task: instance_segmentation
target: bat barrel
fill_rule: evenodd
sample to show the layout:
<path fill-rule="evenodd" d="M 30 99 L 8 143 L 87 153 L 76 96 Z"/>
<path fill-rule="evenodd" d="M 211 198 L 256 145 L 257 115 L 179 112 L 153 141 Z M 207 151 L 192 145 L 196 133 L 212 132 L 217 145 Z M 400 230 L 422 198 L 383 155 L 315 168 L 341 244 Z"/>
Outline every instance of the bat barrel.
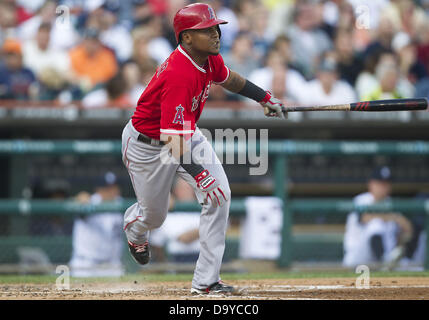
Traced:
<path fill-rule="evenodd" d="M 414 98 L 412 99 L 395 99 L 385 100 L 363 101 L 359 102 L 350 104 L 350 111 L 401 111 L 422 110 L 426 110 L 428 107 L 428 100 L 425 98 Z"/>

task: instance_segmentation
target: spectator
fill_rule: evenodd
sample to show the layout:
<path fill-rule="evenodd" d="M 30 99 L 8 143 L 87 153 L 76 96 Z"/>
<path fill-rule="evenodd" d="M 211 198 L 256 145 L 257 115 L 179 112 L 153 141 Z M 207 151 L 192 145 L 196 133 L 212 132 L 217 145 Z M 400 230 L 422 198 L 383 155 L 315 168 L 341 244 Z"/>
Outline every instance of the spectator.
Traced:
<path fill-rule="evenodd" d="M 151 16 L 153 14 L 149 1 L 145 0 L 132 0 L 133 8 L 131 15 L 132 15 L 133 24 L 133 28 L 137 27 L 141 24 L 144 24 Z"/>
<path fill-rule="evenodd" d="M 162 64 L 166 60 L 173 50 L 173 48 L 170 44 L 168 40 L 163 36 L 163 22 L 161 17 L 157 16 L 152 16 L 148 21 L 143 27 L 147 28 L 150 32 L 150 39 L 148 39 L 148 50 L 150 55 L 152 59 L 156 60 L 158 64 Z"/>
<path fill-rule="evenodd" d="M 429 75 L 429 18 L 425 25 L 421 29 L 419 33 L 419 35 L 417 39 L 418 43 L 417 48 L 417 54 L 419 61 L 425 65 L 426 71 Z"/>
<path fill-rule="evenodd" d="M 315 23 L 316 28 L 322 31 L 328 36 L 331 41 L 333 41 L 336 30 L 335 22 L 334 21 L 333 16 L 329 17 L 329 9 L 328 9 L 330 2 L 332 5 L 332 2 L 328 1 L 329 2 L 319 1 L 315 1 L 314 10 Z"/>
<path fill-rule="evenodd" d="M 302 95 L 301 104 L 306 106 L 321 105 L 331 105 L 336 104 L 351 103 L 356 101 L 356 95 L 352 86 L 346 82 L 338 79 L 338 72 L 337 63 L 335 57 L 335 55 L 332 51 L 331 54 L 326 54 L 320 63 L 317 70 L 316 77 L 314 80 L 309 81 L 306 87 L 306 94 Z"/>
<path fill-rule="evenodd" d="M 126 27 L 117 22 L 120 8 L 120 4 L 119 0 L 105 0 L 103 5 L 90 13 L 87 23 L 87 27 L 97 29 L 100 33 L 99 37 L 101 42 L 106 46 L 113 50 L 119 62 L 121 63 L 131 58 L 133 42 L 129 32 Z"/>
<path fill-rule="evenodd" d="M 82 102 L 83 107 L 88 108 L 104 107 L 108 107 L 112 106 L 122 108 L 128 108 L 132 107 L 132 103 L 128 94 L 127 89 L 127 84 L 123 75 L 123 69 L 121 68 L 117 74 L 106 82 L 103 87 L 93 90 L 83 97 Z"/>
<path fill-rule="evenodd" d="M 221 25 L 219 26 L 221 30 L 222 35 L 220 41 L 221 39 L 221 48 L 222 52 L 228 52 L 232 46 L 239 31 L 239 27 L 237 18 L 235 13 L 232 9 L 224 4 L 231 1 L 217 0 L 206 0 L 201 2 L 209 4 L 213 8 L 216 13 L 217 17 L 222 20 L 228 21 L 228 24 Z"/>
<path fill-rule="evenodd" d="M 383 264 L 389 268 L 393 268 L 405 252 L 405 244 L 411 239 L 413 232 L 412 226 L 409 220 L 399 213 L 395 212 L 374 213 L 372 212 L 353 212 L 348 215 L 346 225 L 344 240 L 344 252 L 343 265 L 350 267 L 354 267 L 361 264 Z M 392 178 L 390 169 L 386 166 L 375 169 L 368 181 L 368 192 L 363 193 L 355 197 L 353 201 L 356 206 L 366 206 L 390 200 Z"/>
<path fill-rule="evenodd" d="M 429 0 L 421 0 L 420 3 L 420 4 L 422 8 L 428 16 L 429 14 Z"/>
<path fill-rule="evenodd" d="M 375 33 L 374 40 L 368 45 L 363 53 L 365 59 L 369 55 L 376 54 L 380 52 L 389 52 L 393 49 L 391 47 L 393 36 L 394 38 L 395 30 L 392 22 L 388 17 L 384 17 L 380 19 L 379 24 L 377 28 Z"/>
<path fill-rule="evenodd" d="M 169 260 L 176 262 L 195 262 L 198 258 L 200 245 L 199 242 L 199 220 L 200 212 L 170 212 L 161 227 L 152 231 L 150 237 L 152 251 L 154 258 L 159 262 L 165 262 Z M 183 179 L 179 178 L 174 187 L 170 199 L 170 211 L 176 202 L 196 202 L 194 191 Z"/>
<path fill-rule="evenodd" d="M 25 21 L 32 17 L 36 11 L 40 9 L 42 7 L 46 0 L 34 0 L 30 1 L 22 0 L 10 0 L 8 1 L 14 3 L 16 10 L 17 10 L 18 24 L 20 24 Z M 64 1 L 66 0 L 61 0 Z"/>
<path fill-rule="evenodd" d="M 132 58 L 140 67 L 148 62 L 147 61 L 151 60 L 158 64 L 157 60 L 153 59 L 150 53 L 149 48 L 149 43 L 152 36 L 151 32 L 148 28 L 140 27 L 132 30 L 133 42 L 133 51 Z"/>
<path fill-rule="evenodd" d="M 48 68 L 52 69 L 59 73 L 67 76 L 70 72 L 70 60 L 66 51 L 57 49 L 50 47 L 51 25 L 48 23 L 42 23 L 39 27 L 35 39 L 25 42 L 23 46 L 23 59 L 24 65 L 28 68 L 37 76 L 45 69 Z"/>
<path fill-rule="evenodd" d="M 359 55 L 354 51 L 353 44 L 353 37 L 351 32 L 344 30 L 339 30 L 336 35 L 334 41 L 336 56 L 337 54 L 338 64 L 337 63 L 339 78 L 348 82 L 353 87 L 359 74 L 363 67 L 362 61 Z"/>
<path fill-rule="evenodd" d="M 158 66 L 155 60 L 149 59 L 144 61 L 140 64 L 139 65 L 141 72 L 141 80 L 142 84 L 146 87 L 149 83 L 157 69 Z"/>
<path fill-rule="evenodd" d="M 417 35 L 417 31 L 420 30 L 421 26 L 425 24 L 427 17 L 423 9 L 416 5 L 413 0 L 391 0 L 381 14 L 382 18 L 386 17 L 392 22 L 395 32 L 405 32 L 413 38 Z"/>
<path fill-rule="evenodd" d="M 279 34 L 274 40 L 271 47 L 276 50 L 278 51 L 285 61 L 286 64 L 291 67 L 294 68 L 292 62 L 292 57 L 291 42 L 289 37 L 285 34 Z"/>
<path fill-rule="evenodd" d="M 238 27 L 237 32 L 249 32 L 251 29 L 253 12 L 257 9 L 260 4 L 260 0 L 238 0 L 233 2 L 233 10 L 236 16 L 237 20 Z"/>
<path fill-rule="evenodd" d="M 175 13 L 176 15 L 177 11 L 189 4 L 191 4 L 191 0 L 170 0 L 169 3 L 166 14 L 164 15 L 164 19 L 163 23 L 164 27 L 164 36 L 168 42 L 169 42 L 171 47 L 177 47 L 178 44 L 176 40 L 173 24 Z"/>
<path fill-rule="evenodd" d="M 32 71 L 23 66 L 22 50 L 21 45 L 17 40 L 7 39 L 3 45 L 2 51 L 4 58 L 4 65 L 0 67 L 0 99 L 28 100 L 35 95 L 36 83 L 36 79 Z"/>
<path fill-rule="evenodd" d="M 132 108 L 136 105 L 142 93 L 147 86 L 156 71 L 157 67 L 157 63 L 153 60 L 148 60 L 144 63 L 140 65 L 134 61 L 130 60 L 123 65 L 122 70 L 123 75 L 126 86 L 127 93 L 129 97 Z"/>
<path fill-rule="evenodd" d="M 145 60 L 150 59 L 155 60 L 158 65 L 162 64 L 172 51 L 173 50 L 169 43 L 165 38 L 161 36 L 162 30 L 162 26 L 160 18 L 151 18 L 150 22 L 143 26 L 137 28 L 133 30 L 134 48 L 133 59 L 139 63 L 144 63 Z"/>
<path fill-rule="evenodd" d="M 18 38 L 17 25 L 18 27 L 18 20 L 14 5 L 10 3 L 0 2 L 0 45 L 8 38 Z"/>
<path fill-rule="evenodd" d="M 373 90 L 363 97 L 363 100 L 368 100 L 391 99 L 398 99 L 404 97 L 397 91 L 397 86 L 399 79 L 399 72 L 396 66 L 389 64 L 379 64 L 376 69 L 376 77 L 379 83 Z"/>
<path fill-rule="evenodd" d="M 72 49 L 69 53 L 71 61 L 71 66 L 73 74 L 73 81 L 78 84 L 79 84 L 83 91 L 86 92 L 93 88 L 95 85 L 104 83 L 111 79 L 117 72 L 118 68 L 117 62 L 113 53 L 102 45 L 99 39 L 99 34 L 97 30 L 93 29 L 87 29 L 83 41 L 77 46 Z"/>
<path fill-rule="evenodd" d="M 353 49 L 359 53 L 363 52 L 372 40 L 372 30 L 376 29 L 376 27 L 371 27 L 371 20 L 376 13 L 368 15 L 366 10 L 370 7 L 368 6 L 357 5 L 356 10 L 349 1 L 343 0 L 338 5 L 338 20 L 336 27 L 337 32 L 341 32 L 343 31 L 351 33 L 353 45 Z M 388 0 L 372 0 L 371 3 L 379 3 Z M 365 25 L 365 23 L 369 23 L 369 25 Z M 375 7 L 373 11 L 377 10 Z"/>
<path fill-rule="evenodd" d="M 411 84 L 407 80 L 402 78 L 394 55 L 390 55 L 391 57 L 390 59 L 388 55 L 384 55 L 385 59 L 381 59 L 378 65 L 377 65 L 375 74 L 377 79 L 378 83 L 373 89 L 366 94 L 363 95 L 363 100 L 372 100 L 389 99 L 408 98 L 414 96 L 414 90 Z"/>
<path fill-rule="evenodd" d="M 292 57 L 293 55 L 291 47 L 291 42 L 289 37 L 285 34 L 279 34 L 275 39 L 271 46 L 271 48 L 277 51 L 284 60 L 284 61 L 289 68 L 294 70 L 298 72 L 301 76 L 302 77 L 301 73 L 299 73 L 298 68 L 293 64 Z M 304 77 L 302 79 L 305 81 Z"/>
<path fill-rule="evenodd" d="M 268 49 L 269 45 L 274 39 L 274 35 L 268 34 L 267 31 L 267 25 L 268 13 L 266 8 L 262 4 L 258 4 L 250 13 L 249 18 L 250 22 L 250 26 L 249 30 L 252 37 L 254 49 L 254 54 L 257 54 L 259 59 L 262 59 Z"/>
<path fill-rule="evenodd" d="M 317 64 L 317 60 L 321 54 L 331 48 L 332 44 L 325 32 L 317 29 L 315 16 L 316 14 L 316 8 L 314 4 L 297 2 L 294 14 L 294 22 L 287 31 L 290 38 L 293 55 L 292 60 L 293 63 L 305 77 L 307 79 L 314 77 Z"/>
<path fill-rule="evenodd" d="M 224 60 L 226 65 L 237 72 L 246 77 L 254 70 L 259 67 L 259 62 L 257 57 L 254 52 L 253 42 L 250 34 L 246 32 L 240 32 L 236 37 L 228 54 L 225 55 Z"/>
<path fill-rule="evenodd" d="M 129 60 L 122 65 L 117 75 L 111 79 L 104 86 L 99 86 L 82 98 L 82 105 L 87 108 L 114 106 L 124 108 L 130 108 L 135 107 L 142 93 L 151 79 L 157 68 L 157 63 L 149 58 L 148 60 L 144 60 L 139 64 L 133 60 Z"/>
<path fill-rule="evenodd" d="M 394 37 L 392 41 L 392 47 L 397 56 L 399 60 L 399 69 L 402 78 L 407 79 L 410 87 L 418 82 L 428 76 L 426 69 L 424 64 L 419 61 L 417 55 L 417 48 L 415 44 L 407 33 L 403 32 L 398 32 Z M 410 96 L 411 92 L 407 95 Z"/>
<path fill-rule="evenodd" d="M 265 88 L 270 91 L 276 96 L 290 102 L 300 102 L 304 93 L 306 86 L 306 82 L 303 76 L 298 72 L 292 69 L 288 68 L 286 61 L 279 51 L 272 49 L 267 54 L 265 65 L 264 67 L 253 71 L 249 76 L 249 80 L 257 85 Z"/>
<path fill-rule="evenodd" d="M 136 106 L 139 98 L 142 93 L 146 87 L 147 83 L 144 82 L 143 74 L 141 69 L 136 62 L 130 60 L 130 61 L 126 62 L 122 67 L 122 72 L 125 84 L 126 84 L 126 90 L 132 107 Z M 151 70 L 151 77 L 155 71 L 156 65 L 155 68 Z"/>
<path fill-rule="evenodd" d="M 7 0 L 2 2 L 8 5 L 13 9 L 15 18 L 16 20 L 16 24 L 19 25 L 32 17 L 34 11 L 31 5 L 26 4 L 27 1 L 12 0 Z M 31 1 L 33 2 L 33 6 L 37 7 L 37 2 L 39 2 L 39 8 L 40 6 L 42 1 L 44 2 L 45 0 L 34 0 L 36 1 Z"/>
<path fill-rule="evenodd" d="M 48 67 L 40 71 L 38 75 L 37 100 L 42 101 L 53 101 L 60 105 L 63 105 L 71 102 L 73 98 L 72 88 L 70 88 L 69 83 L 67 79 L 68 75 L 53 68 Z"/>
<path fill-rule="evenodd" d="M 425 97 L 429 99 L 429 77 L 423 79 L 416 84 L 416 88 L 415 95 L 414 97 L 418 98 L 421 97 Z"/>
<path fill-rule="evenodd" d="M 114 211 L 94 214 L 78 218 L 74 222 L 72 239 L 73 243 L 73 250 L 70 263 L 71 275 L 76 277 L 113 276 L 121 276 L 124 272 L 121 260 L 124 243 L 121 232 L 122 231 L 123 213 Z M 86 192 L 79 193 L 76 197 L 76 201 L 85 204 L 99 205 L 105 203 L 114 203 L 121 200 L 121 191 L 115 174 L 111 172 L 107 172 L 98 180 L 94 195 Z"/>
<path fill-rule="evenodd" d="M 268 4 L 268 8 L 270 9 L 268 20 L 267 31 L 270 34 L 274 37 L 276 37 L 282 34 L 285 34 L 289 27 L 292 23 L 293 19 L 294 6 L 294 2 L 290 1 L 278 1 L 272 4 L 273 5 Z"/>
<path fill-rule="evenodd" d="M 57 49 L 68 50 L 79 42 L 79 37 L 70 20 L 65 17 L 63 20 L 57 20 L 56 10 L 57 8 L 57 2 L 52 0 L 47 0 L 40 8 L 35 15 L 21 24 L 18 31 L 19 37 L 24 42 L 35 38 L 35 37 L 40 25 L 44 23 L 48 23 L 52 26 L 51 30 L 50 43 L 51 47 Z"/>
<path fill-rule="evenodd" d="M 358 97 L 361 101 L 365 95 L 378 85 L 378 82 L 375 75 L 375 70 L 380 58 L 386 51 L 380 48 L 379 48 L 371 53 L 363 57 L 363 68 L 357 77 L 355 83 L 355 87 Z"/>

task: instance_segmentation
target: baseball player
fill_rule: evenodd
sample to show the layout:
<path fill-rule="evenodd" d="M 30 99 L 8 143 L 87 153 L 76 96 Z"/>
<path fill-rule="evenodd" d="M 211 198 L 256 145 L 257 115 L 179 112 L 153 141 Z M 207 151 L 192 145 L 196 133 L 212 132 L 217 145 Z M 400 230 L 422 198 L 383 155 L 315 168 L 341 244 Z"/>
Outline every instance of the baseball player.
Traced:
<path fill-rule="evenodd" d="M 380 213 L 362 212 L 364 213 L 352 212 L 347 217 L 344 239 L 344 250 L 343 265 L 350 267 L 355 267 L 360 264 L 374 264 L 381 263 L 387 266 L 394 265 L 403 255 L 404 244 L 411 238 L 413 230 L 410 222 L 403 216 L 399 213 L 392 213 L 386 212 Z M 368 182 L 368 191 L 356 196 L 353 200 L 356 205 L 364 206 L 390 200 L 391 186 L 391 170 L 386 166 L 375 168 Z"/>
<path fill-rule="evenodd" d="M 128 171 L 138 201 L 126 210 L 124 217 L 124 229 L 128 242 L 130 252 L 137 262 L 144 265 L 150 261 L 150 250 L 148 240 L 148 232 L 161 226 L 166 217 L 169 203 L 169 196 L 175 176 L 180 176 L 193 187 L 197 198 L 202 206 L 199 229 L 200 239 L 200 253 L 196 265 L 192 282 L 191 293 L 234 293 L 234 288 L 221 282 L 220 271 L 225 245 L 225 237 L 231 197 L 231 193 L 225 172 L 211 145 L 203 135 L 196 124 L 202 112 L 212 84 L 218 84 L 229 90 L 259 102 L 264 108 L 264 115 L 272 117 L 286 117 L 282 112 L 283 103 L 269 93 L 245 79 L 225 66 L 222 57 L 219 53 L 221 32 L 218 24 L 228 23 L 217 18 L 213 9 L 208 4 L 196 3 L 180 9 L 175 15 L 173 25 L 178 46 L 166 60 L 159 67 L 139 99 L 135 112 L 123 131 L 122 138 L 122 149 L 123 161 Z M 165 149 L 174 161 L 165 161 Z M 204 154 L 204 160 L 196 155 L 197 151 Z"/>

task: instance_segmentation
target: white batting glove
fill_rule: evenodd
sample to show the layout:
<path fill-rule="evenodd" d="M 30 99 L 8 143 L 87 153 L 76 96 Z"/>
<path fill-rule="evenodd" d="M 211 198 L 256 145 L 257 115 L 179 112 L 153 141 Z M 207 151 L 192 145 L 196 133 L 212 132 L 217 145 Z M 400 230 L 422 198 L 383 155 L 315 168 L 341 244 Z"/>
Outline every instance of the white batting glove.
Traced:
<path fill-rule="evenodd" d="M 198 187 L 205 195 L 204 200 L 206 205 L 209 198 L 214 207 L 223 206 L 228 199 L 225 194 L 225 193 L 219 183 L 208 171 L 209 170 L 205 170 L 195 177 Z"/>
<path fill-rule="evenodd" d="M 270 117 L 274 117 L 283 118 L 287 119 L 287 112 L 284 111 L 284 104 L 278 99 L 272 96 L 272 94 L 268 91 L 266 91 L 266 95 L 264 99 L 263 100 L 259 102 L 262 106 L 264 108 L 264 112 L 265 116 Z"/>

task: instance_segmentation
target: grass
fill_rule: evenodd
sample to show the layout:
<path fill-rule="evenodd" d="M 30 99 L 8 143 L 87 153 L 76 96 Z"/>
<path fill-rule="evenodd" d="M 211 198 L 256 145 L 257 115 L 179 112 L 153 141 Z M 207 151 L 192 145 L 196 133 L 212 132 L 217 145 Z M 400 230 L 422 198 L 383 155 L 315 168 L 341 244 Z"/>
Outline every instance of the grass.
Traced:
<path fill-rule="evenodd" d="M 349 272 L 327 271 L 320 272 L 278 271 L 280 272 L 260 273 L 224 273 L 221 275 L 223 280 L 252 280 L 275 279 L 300 279 L 323 278 L 356 278 L 357 274 L 351 271 Z M 131 274 L 116 278 L 71 278 L 71 283 L 114 283 L 129 282 L 134 283 L 153 282 L 192 281 L 192 273 L 174 274 L 139 274 Z M 56 280 L 59 275 L 0 275 L 0 284 L 55 284 Z M 370 277 L 429 277 L 429 271 L 419 272 L 404 271 L 400 272 L 372 272 Z"/>

